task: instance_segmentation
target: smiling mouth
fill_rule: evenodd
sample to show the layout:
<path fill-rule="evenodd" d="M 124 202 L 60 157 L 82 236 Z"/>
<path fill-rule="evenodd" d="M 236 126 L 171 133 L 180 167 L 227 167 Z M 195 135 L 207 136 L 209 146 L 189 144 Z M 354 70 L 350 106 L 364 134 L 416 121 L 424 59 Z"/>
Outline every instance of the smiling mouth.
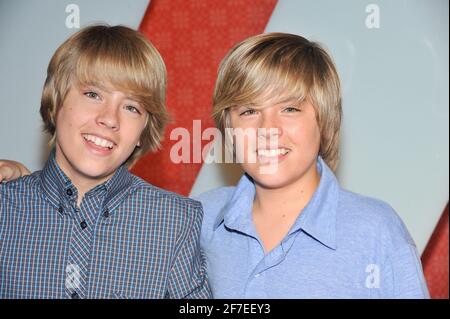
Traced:
<path fill-rule="evenodd" d="M 113 149 L 115 143 L 112 142 L 108 140 L 101 138 L 100 137 L 88 134 L 82 134 L 82 136 L 85 140 L 94 144 L 97 146 L 102 147 L 106 149 Z"/>
<path fill-rule="evenodd" d="M 279 156 L 283 156 L 289 153 L 290 151 L 289 149 L 283 148 L 280 148 L 276 149 L 261 149 L 257 150 L 258 157 L 267 158 L 276 158 Z"/>

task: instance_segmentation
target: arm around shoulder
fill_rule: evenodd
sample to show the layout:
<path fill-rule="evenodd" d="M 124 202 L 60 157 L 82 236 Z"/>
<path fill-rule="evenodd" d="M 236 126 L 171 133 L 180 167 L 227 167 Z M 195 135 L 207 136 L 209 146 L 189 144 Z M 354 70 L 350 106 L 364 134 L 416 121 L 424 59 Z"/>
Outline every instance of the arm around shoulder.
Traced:
<path fill-rule="evenodd" d="M 10 181 L 18 178 L 22 176 L 29 175 L 31 172 L 22 164 L 18 162 L 10 160 L 0 160 L 0 182 L 4 180 L 5 181 Z"/>
<path fill-rule="evenodd" d="M 189 218 L 188 219 L 189 225 L 186 226 L 187 229 L 184 234 L 183 239 L 178 242 L 180 246 L 171 270 L 169 286 L 169 298 L 174 299 L 197 299 L 212 298 L 212 295 L 207 277 L 206 266 L 206 260 L 203 253 L 200 248 L 200 235 L 203 213 L 200 203 L 195 202 L 190 208 L 188 212 Z"/>

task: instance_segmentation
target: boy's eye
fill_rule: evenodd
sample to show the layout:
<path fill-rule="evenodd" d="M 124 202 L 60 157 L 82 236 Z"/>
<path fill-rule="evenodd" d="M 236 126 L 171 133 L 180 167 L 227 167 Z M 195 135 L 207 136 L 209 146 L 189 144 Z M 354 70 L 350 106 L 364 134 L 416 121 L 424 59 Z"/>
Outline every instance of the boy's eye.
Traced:
<path fill-rule="evenodd" d="M 245 116 L 252 115 L 256 113 L 256 110 L 252 109 L 248 109 L 244 111 L 239 114 L 241 116 Z"/>
<path fill-rule="evenodd" d="M 289 113 L 298 112 L 302 111 L 299 108 L 295 107 L 287 107 L 282 111 Z"/>
<path fill-rule="evenodd" d="M 99 96 L 96 92 L 88 91 L 89 92 L 85 92 L 84 95 L 90 98 L 97 99 L 101 98 Z"/>
<path fill-rule="evenodd" d="M 127 105 L 126 107 L 125 105 L 125 109 L 133 113 L 140 114 L 141 114 L 141 113 L 137 107 L 131 105 Z"/>

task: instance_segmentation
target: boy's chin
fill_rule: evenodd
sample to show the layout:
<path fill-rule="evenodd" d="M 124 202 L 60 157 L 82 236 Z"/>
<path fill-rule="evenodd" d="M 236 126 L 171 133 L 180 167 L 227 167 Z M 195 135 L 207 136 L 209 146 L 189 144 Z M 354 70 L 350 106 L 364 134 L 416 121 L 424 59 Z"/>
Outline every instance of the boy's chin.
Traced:
<path fill-rule="evenodd" d="M 278 172 L 266 171 L 261 171 L 258 169 L 257 171 L 249 174 L 253 179 L 255 183 L 259 185 L 261 187 L 267 189 L 277 189 L 282 188 L 286 186 L 290 183 L 290 178 L 285 176 L 284 176 Z"/>

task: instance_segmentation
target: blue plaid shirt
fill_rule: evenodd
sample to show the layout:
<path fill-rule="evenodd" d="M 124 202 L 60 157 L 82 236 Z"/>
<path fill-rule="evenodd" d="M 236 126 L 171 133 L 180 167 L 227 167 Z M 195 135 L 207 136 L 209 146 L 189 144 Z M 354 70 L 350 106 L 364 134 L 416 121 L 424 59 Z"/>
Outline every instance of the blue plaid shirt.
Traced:
<path fill-rule="evenodd" d="M 86 193 L 78 209 L 77 204 L 77 189 L 58 166 L 52 153 L 44 169 L 12 182 L 0 185 L 0 298 L 210 298 L 211 294 L 206 274 L 204 257 L 199 248 L 199 236 L 203 214 L 201 206 L 198 202 L 157 188 L 129 173 L 124 166 L 120 167 L 111 179 Z"/>

